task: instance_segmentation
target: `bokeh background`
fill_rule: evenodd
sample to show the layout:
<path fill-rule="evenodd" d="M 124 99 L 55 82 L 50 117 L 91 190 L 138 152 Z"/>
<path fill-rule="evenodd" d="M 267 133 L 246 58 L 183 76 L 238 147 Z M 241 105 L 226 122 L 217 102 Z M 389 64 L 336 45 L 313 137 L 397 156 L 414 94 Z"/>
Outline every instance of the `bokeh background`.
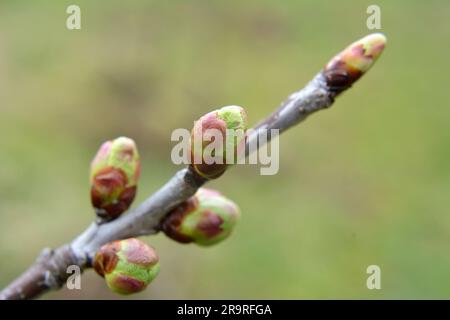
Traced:
<path fill-rule="evenodd" d="M 189 245 L 180 245 L 161 235 L 144 238 L 159 251 L 162 272 L 146 291 L 130 298 L 144 299 L 185 298 L 329 299 L 334 298 L 450 298 L 450 105 L 449 101 L 450 1 L 263 1 L 136 1 L 41 1 L 2 0 L 0 6 L 0 288 L 22 272 L 45 246 L 56 247 L 72 239 L 94 219 L 89 200 L 88 165 L 101 142 L 124 134 L 137 140 L 144 164 L 137 202 L 148 197 L 180 168 L 170 162 L 170 134 L 174 128 L 190 128 L 197 117 L 222 105 L 237 104 L 246 107 L 252 125 L 272 111 L 290 93 L 302 87 L 339 50 L 368 33 L 366 8 L 372 3 L 381 6 L 382 31 L 388 36 L 388 47 L 374 68 L 350 90 L 341 96 L 331 109 L 319 112 L 280 138 L 280 172 L 273 176 L 260 176 L 258 166 L 238 166 L 208 186 L 218 188 L 240 205 L 243 216 L 233 235 L 221 244 L 207 249 Z M 82 276 L 82 290 L 65 290 L 45 295 L 44 299 L 110 299 L 123 298 L 108 291 L 103 280 L 90 270 Z M 66 7 L 72 3 L 82 7 L 82 30 L 66 30 Z M 382 290 L 366 289 L 366 267 L 373 264 L 382 267 Z"/>

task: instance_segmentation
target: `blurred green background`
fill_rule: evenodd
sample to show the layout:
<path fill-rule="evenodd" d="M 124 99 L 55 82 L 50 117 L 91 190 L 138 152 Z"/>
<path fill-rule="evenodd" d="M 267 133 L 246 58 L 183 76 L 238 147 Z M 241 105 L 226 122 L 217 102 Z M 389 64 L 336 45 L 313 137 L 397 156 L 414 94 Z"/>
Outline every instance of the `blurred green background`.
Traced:
<path fill-rule="evenodd" d="M 238 166 L 208 186 L 218 188 L 240 205 L 243 216 L 233 235 L 220 245 L 208 248 L 177 244 L 162 235 L 145 238 L 160 253 L 161 273 L 146 291 L 130 298 L 147 299 L 176 298 L 285 298 L 289 299 L 336 298 L 450 298 L 450 115 L 449 102 L 450 2 L 446 1 L 161 1 L 27 1 L 1 1 L 0 12 L 0 287 L 4 286 L 28 266 L 44 246 L 57 247 L 73 238 L 94 219 L 89 200 L 88 165 L 101 142 L 124 134 L 137 140 L 144 163 L 137 202 L 155 191 L 179 169 L 170 159 L 172 129 L 189 128 L 197 117 L 222 105 L 235 104 L 246 107 L 252 125 L 268 114 L 292 92 L 303 86 L 335 53 L 371 31 L 366 28 L 367 6 L 374 3 L 381 7 L 382 30 L 388 37 L 388 47 L 374 68 L 350 90 L 341 96 L 331 109 L 318 113 L 280 138 L 280 172 L 274 176 L 261 176 L 255 166 Z M 82 290 L 53 292 L 42 298 L 122 299 L 109 291 L 103 280 L 90 270 L 82 277 Z M 66 30 L 66 7 L 72 3 L 82 7 L 82 30 Z M 373 264 L 382 267 L 382 290 L 366 289 L 366 267 Z"/>

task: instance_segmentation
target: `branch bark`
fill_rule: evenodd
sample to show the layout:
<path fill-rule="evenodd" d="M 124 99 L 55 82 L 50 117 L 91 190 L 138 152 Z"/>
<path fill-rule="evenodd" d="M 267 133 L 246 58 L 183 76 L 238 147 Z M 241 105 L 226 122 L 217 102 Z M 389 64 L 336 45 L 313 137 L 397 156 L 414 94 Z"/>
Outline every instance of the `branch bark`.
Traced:
<path fill-rule="evenodd" d="M 93 223 L 81 234 L 69 244 L 55 250 L 45 249 L 33 265 L 9 285 L 0 292 L 0 299 L 29 299 L 34 298 L 47 291 L 60 288 L 65 282 L 68 276 L 66 270 L 69 265 L 78 265 L 82 270 L 91 266 L 92 259 L 99 247 L 104 244 L 115 240 L 154 234 L 158 232 L 160 223 L 166 214 L 193 195 L 207 181 L 188 168 L 179 171 L 161 188 L 138 206 L 115 220 L 102 224 Z M 341 66 L 329 65 L 355 46 L 356 42 L 350 46 L 338 55 L 302 89 L 292 94 L 277 110 L 254 127 L 247 139 L 247 155 L 256 150 L 251 150 L 248 146 L 262 147 L 251 142 L 258 141 L 259 135 L 266 134 L 264 130 L 278 129 L 281 133 L 302 121 L 315 112 L 331 106 L 339 93 L 350 87 L 355 80 L 354 75 L 342 78 L 342 74 L 349 71 Z M 360 70 L 362 74 L 367 70 Z M 371 57 L 374 61 L 377 57 Z"/>

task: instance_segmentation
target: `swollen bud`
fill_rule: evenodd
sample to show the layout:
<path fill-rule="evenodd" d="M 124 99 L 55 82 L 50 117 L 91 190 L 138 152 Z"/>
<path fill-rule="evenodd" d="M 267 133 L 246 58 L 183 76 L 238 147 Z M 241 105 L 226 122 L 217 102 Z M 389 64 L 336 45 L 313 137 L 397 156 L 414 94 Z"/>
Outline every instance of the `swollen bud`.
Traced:
<path fill-rule="evenodd" d="M 206 179 L 213 179 L 218 177 L 224 173 L 228 165 L 235 163 L 245 147 L 245 131 L 247 127 L 247 116 L 245 111 L 242 107 L 236 106 L 227 106 L 222 108 L 208 113 L 195 122 L 191 135 L 190 152 L 191 168 L 198 174 Z"/>
<path fill-rule="evenodd" d="M 159 259 L 155 250 L 143 242 L 134 238 L 123 240 L 115 241 L 102 246 L 97 252 L 95 256 L 93 265 L 95 270 L 100 276 L 104 277 L 109 288 L 116 293 L 125 294 L 130 294 L 139 292 L 145 289 L 150 282 L 156 277 L 159 271 Z"/>
<path fill-rule="evenodd" d="M 366 72 L 367 72 L 381 54 L 386 44 L 386 37 L 380 33 L 374 33 L 363 38 L 353 43 L 333 58 L 325 67 L 323 71 L 326 78 L 327 84 L 331 91 L 333 91 L 336 95 L 348 88 Z"/>
<path fill-rule="evenodd" d="M 166 217 L 162 223 L 161 228 L 166 235 L 174 240 L 183 243 L 187 243 L 194 242 L 199 245 L 206 246 L 212 245 L 221 241 L 229 236 L 240 216 L 240 212 L 238 207 L 235 203 L 223 196 L 218 192 L 210 189 L 200 188 L 195 195 L 170 212 Z"/>
<path fill-rule="evenodd" d="M 91 193 L 91 202 L 96 211 L 97 216 L 105 220 L 110 220 L 116 218 L 129 208 L 136 194 L 138 181 L 140 174 L 140 162 L 137 148 L 133 140 L 125 137 L 120 137 L 114 140 L 106 142 L 101 146 L 91 164 L 90 171 Z"/>

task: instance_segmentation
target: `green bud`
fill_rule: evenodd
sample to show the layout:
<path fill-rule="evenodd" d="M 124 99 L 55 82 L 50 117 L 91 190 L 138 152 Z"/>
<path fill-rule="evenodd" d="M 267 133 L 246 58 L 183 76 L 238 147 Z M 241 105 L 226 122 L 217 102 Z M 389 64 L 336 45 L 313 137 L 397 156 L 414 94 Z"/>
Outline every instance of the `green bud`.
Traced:
<path fill-rule="evenodd" d="M 125 137 L 120 137 L 114 140 L 105 142 L 100 148 L 95 157 L 91 163 L 90 173 L 91 191 L 91 202 L 96 211 L 97 215 L 102 219 L 109 220 L 116 218 L 129 208 L 136 194 L 138 181 L 140 174 L 140 160 L 136 145 L 133 140 Z"/>
<path fill-rule="evenodd" d="M 245 131 L 247 128 L 247 116 L 244 109 L 238 106 L 227 106 L 220 109 L 208 113 L 195 122 L 194 126 L 191 133 L 191 142 L 190 146 L 191 168 L 198 174 L 204 178 L 209 179 L 213 179 L 218 177 L 224 173 L 228 165 L 234 164 L 244 149 L 245 145 Z"/>
<path fill-rule="evenodd" d="M 95 270 L 100 276 L 104 277 L 109 288 L 113 291 L 120 294 L 130 294 L 139 292 L 145 289 L 150 282 L 156 277 L 159 271 L 159 259 L 155 250 L 143 242 L 134 238 L 123 240 L 115 241 L 102 246 L 98 251 L 95 256 L 93 265 Z"/>
<path fill-rule="evenodd" d="M 200 188 L 195 195 L 170 212 L 161 224 L 161 228 L 167 236 L 179 242 L 184 243 L 194 242 L 199 245 L 203 246 L 207 246 L 215 244 L 223 240 L 229 236 L 240 216 L 240 212 L 238 206 L 233 202 L 222 195 L 218 192 L 210 189 Z"/>
<path fill-rule="evenodd" d="M 374 33 L 363 38 L 353 43 L 333 58 L 326 66 L 323 71 L 326 78 L 327 84 L 331 91 L 335 92 L 336 95 L 348 88 L 361 77 L 364 73 L 368 71 L 381 54 L 385 47 L 386 43 L 386 37 L 380 33 Z"/>

